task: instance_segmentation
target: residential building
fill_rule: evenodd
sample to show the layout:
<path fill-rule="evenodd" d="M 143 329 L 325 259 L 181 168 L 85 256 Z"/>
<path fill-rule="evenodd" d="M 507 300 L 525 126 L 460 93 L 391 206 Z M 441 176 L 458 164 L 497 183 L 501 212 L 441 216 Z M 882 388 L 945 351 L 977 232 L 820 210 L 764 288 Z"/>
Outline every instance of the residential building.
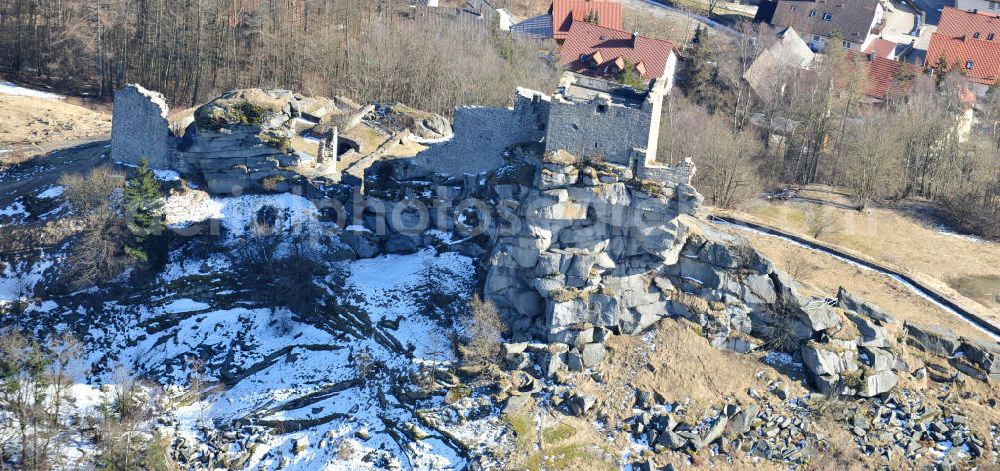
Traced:
<path fill-rule="evenodd" d="M 569 35 L 573 22 L 588 22 L 606 28 L 617 30 L 622 30 L 622 4 L 617 0 L 554 0 L 549 11 L 553 21 L 553 30 L 552 37 L 557 41 L 564 41 Z"/>
<path fill-rule="evenodd" d="M 788 81 L 798 76 L 797 71 L 808 69 L 812 64 L 815 58 L 815 54 L 793 28 L 789 27 L 777 33 L 777 40 L 765 50 L 759 54 L 744 74 L 744 78 L 755 93 L 760 97 L 770 97 L 783 95 Z"/>
<path fill-rule="evenodd" d="M 619 79 L 627 64 L 631 64 L 644 82 L 656 79 L 665 84 L 665 90 L 669 92 L 673 84 L 677 61 L 676 47 L 673 43 L 579 21 L 574 21 L 563 45 L 560 56 L 561 63 L 567 70 L 583 75 Z"/>
<path fill-rule="evenodd" d="M 561 43 L 568 37 L 573 23 L 578 21 L 591 23 L 600 26 L 617 30 L 622 30 L 622 5 L 619 0 L 554 0 L 551 4 L 547 13 L 530 18 L 511 26 L 511 31 L 519 35 L 532 38 L 551 38 Z"/>
<path fill-rule="evenodd" d="M 1000 14 L 1000 1 L 978 0 L 955 0 L 955 8 L 972 12 L 992 12 Z"/>
<path fill-rule="evenodd" d="M 882 57 L 873 52 L 865 54 L 857 52 L 849 52 L 849 57 L 853 66 L 862 67 L 866 75 L 865 88 L 865 96 L 862 100 L 863 104 L 879 106 L 894 95 L 898 96 L 906 93 L 910 85 L 909 81 L 901 81 L 900 77 L 915 77 L 920 70 L 908 63 Z"/>
<path fill-rule="evenodd" d="M 959 70 L 967 82 L 972 92 L 979 96 L 984 96 L 987 91 L 1000 77 L 1000 18 L 995 14 L 980 12 L 972 12 L 946 6 L 942 12 L 941 20 L 937 30 L 931 37 L 925 64 L 929 68 L 937 68 L 942 64 L 947 71 Z"/>
<path fill-rule="evenodd" d="M 793 27 L 810 46 L 813 50 L 821 51 L 825 48 L 827 41 L 839 34 L 845 48 L 857 51 L 864 51 L 877 36 L 884 23 L 885 11 L 879 0 L 779 0 L 775 6 L 770 23 L 777 28 Z"/>
<path fill-rule="evenodd" d="M 880 57 L 892 60 L 897 59 L 896 54 L 897 44 L 894 42 L 880 37 L 872 40 L 868 46 L 863 52 L 866 54 L 873 54 Z"/>

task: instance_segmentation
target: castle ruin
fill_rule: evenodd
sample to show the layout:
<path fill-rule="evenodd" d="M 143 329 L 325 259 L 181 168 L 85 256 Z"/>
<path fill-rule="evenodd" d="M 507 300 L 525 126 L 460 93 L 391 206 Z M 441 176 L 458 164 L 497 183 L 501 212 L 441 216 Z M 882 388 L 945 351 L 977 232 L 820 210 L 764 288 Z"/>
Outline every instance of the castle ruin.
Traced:
<path fill-rule="evenodd" d="M 162 94 L 148 90 L 135 83 L 115 92 L 112 122 L 112 135 L 111 158 L 116 161 L 136 166 L 145 158 L 151 167 L 161 169 L 170 169 L 174 167 L 173 152 L 177 140 L 170 130 L 167 118 L 169 108 Z"/>

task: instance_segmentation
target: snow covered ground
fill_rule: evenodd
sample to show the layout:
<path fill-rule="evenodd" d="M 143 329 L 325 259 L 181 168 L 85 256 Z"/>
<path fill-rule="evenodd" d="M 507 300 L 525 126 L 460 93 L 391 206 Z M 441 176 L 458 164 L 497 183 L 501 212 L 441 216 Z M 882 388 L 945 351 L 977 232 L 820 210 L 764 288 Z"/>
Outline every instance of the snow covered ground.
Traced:
<path fill-rule="evenodd" d="M 263 207 L 270 206 L 277 210 L 277 218 L 274 230 L 289 234 L 298 234 L 315 230 L 320 228 L 320 224 L 317 220 L 318 211 L 315 205 L 306 198 L 288 193 L 269 195 L 246 195 L 234 197 L 213 197 L 202 191 L 187 191 L 167 197 L 164 207 L 168 226 L 179 228 L 189 227 L 194 224 L 206 222 L 212 219 L 218 219 L 232 237 L 240 237 L 248 231 Z"/>
<path fill-rule="evenodd" d="M 64 99 L 66 97 L 56 94 L 19 86 L 10 82 L 5 81 L 0 83 L 0 94 L 41 98 L 45 99 L 60 100 Z"/>
<path fill-rule="evenodd" d="M 320 314 L 327 319 L 303 320 L 285 310 L 258 306 L 224 284 L 232 269 L 224 253 L 198 260 L 174 256 L 155 284 L 154 292 L 89 308 L 50 300 L 28 307 L 33 317 L 50 319 L 47 324 L 84 332 L 82 340 L 88 350 L 80 368 L 93 373 L 73 387 L 73 394 L 84 408 L 103 400 L 99 385 L 111 383 L 115 365 L 124 365 L 142 377 L 155 379 L 169 391 L 186 391 L 195 375 L 213 388 L 200 399 L 176 409 L 170 433 L 208 449 L 202 426 L 225 427 L 235 423 L 259 427 L 256 433 L 241 433 L 227 449 L 233 456 L 244 455 L 243 469 L 461 469 L 466 462 L 448 439 L 420 421 L 411 402 L 396 396 L 398 389 L 388 387 L 416 370 L 430 352 L 435 334 L 445 338 L 447 323 L 422 315 L 418 305 L 430 272 L 439 275 L 435 288 L 464 300 L 471 296 L 473 260 L 459 254 L 428 249 L 409 255 L 393 255 L 340 263 L 348 275 L 337 288 L 342 303 L 350 306 L 354 317 L 346 321 Z M 488 437 L 495 441 L 502 430 L 496 413 L 487 407 L 487 414 L 454 425 L 453 434 L 471 442 Z M 263 201 L 290 207 L 299 201 L 290 196 L 286 198 L 239 197 L 219 201 L 218 214 L 236 220 L 253 213 Z M 376 367 L 366 380 L 359 368 L 359 354 Z M 418 406 L 430 410 L 442 406 L 442 397 L 430 397 Z M 46 266 L 25 269 L 37 278 Z M 4 292 L 14 289 L 5 285 L 6 273 L 0 284 Z M 293 452 L 293 443 L 309 443 Z M 375 330 L 366 334 L 358 328 L 367 326 Z M 398 321 L 389 327 L 382 321 Z"/>

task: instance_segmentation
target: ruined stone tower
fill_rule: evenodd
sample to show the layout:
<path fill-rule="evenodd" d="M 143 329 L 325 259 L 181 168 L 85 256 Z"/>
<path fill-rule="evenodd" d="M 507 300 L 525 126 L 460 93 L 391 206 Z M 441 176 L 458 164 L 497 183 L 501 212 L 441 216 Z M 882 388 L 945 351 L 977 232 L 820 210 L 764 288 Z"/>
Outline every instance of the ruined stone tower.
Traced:
<path fill-rule="evenodd" d="M 173 169 L 172 149 L 176 146 L 167 121 L 168 107 L 162 94 L 148 90 L 137 84 L 131 84 L 115 92 L 112 122 L 112 135 L 111 158 L 115 161 L 136 166 L 142 159 L 146 159 L 151 167 L 159 169 Z"/>
<path fill-rule="evenodd" d="M 552 99 L 549 113 L 546 140 L 546 151 L 563 150 L 582 158 L 602 160 L 631 168 L 635 171 L 646 165 L 647 155 L 650 162 L 655 158 L 658 142 L 659 124 L 663 98 L 667 91 L 667 82 L 654 81 L 648 90 L 637 90 L 614 82 L 566 72 L 561 79 L 559 89 Z"/>

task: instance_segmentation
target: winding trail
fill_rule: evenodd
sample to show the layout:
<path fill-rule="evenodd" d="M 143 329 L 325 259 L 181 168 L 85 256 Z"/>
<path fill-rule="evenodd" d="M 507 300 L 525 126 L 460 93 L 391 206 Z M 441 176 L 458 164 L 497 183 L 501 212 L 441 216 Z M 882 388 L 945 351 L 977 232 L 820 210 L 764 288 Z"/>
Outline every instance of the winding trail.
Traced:
<path fill-rule="evenodd" d="M 866 270 L 875 272 L 892 279 L 918 295 L 928 300 L 946 312 L 962 319 L 994 340 L 1000 341 L 1000 324 L 979 314 L 959 305 L 939 292 L 908 275 L 893 269 L 823 244 L 817 243 L 796 235 L 771 227 L 728 216 L 710 215 L 708 220 L 718 225 L 781 239 L 812 251 L 825 254 L 841 261 Z"/>

